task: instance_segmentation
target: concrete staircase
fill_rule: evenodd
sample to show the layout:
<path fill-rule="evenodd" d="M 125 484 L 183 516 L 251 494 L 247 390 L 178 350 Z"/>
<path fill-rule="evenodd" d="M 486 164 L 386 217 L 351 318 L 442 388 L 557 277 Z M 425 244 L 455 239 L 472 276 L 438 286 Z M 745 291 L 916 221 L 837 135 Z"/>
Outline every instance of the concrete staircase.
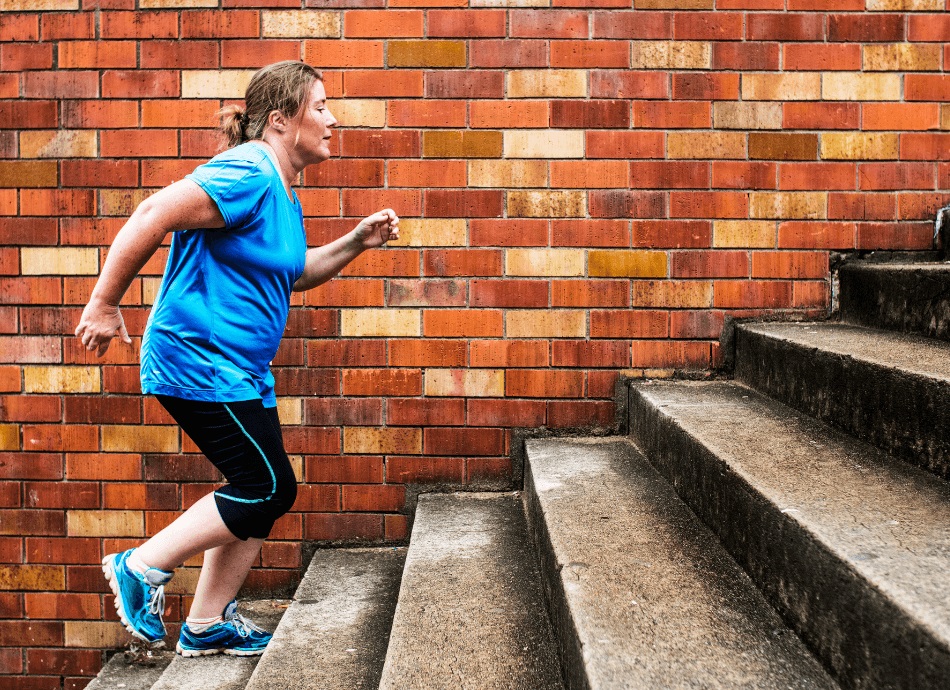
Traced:
<path fill-rule="evenodd" d="M 742 323 L 735 338 L 735 381 L 630 383 L 626 403 L 630 436 L 593 439 L 534 439 L 526 442 L 524 492 L 419 495 L 409 548 L 318 550 L 264 657 L 257 660 L 175 658 L 168 666 L 137 669 L 112 661 L 90 688 L 183 688 L 453 690 L 611 690 L 623 688 L 947 688 L 950 672 L 950 265 L 854 265 L 840 270 L 842 323 Z"/>

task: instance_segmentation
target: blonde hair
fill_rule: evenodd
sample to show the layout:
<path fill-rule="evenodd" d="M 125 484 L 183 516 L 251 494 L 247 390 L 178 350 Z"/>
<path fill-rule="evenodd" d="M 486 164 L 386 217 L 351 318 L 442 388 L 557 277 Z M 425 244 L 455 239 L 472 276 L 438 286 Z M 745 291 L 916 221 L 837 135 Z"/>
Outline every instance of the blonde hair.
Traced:
<path fill-rule="evenodd" d="M 262 137 L 270 113 L 276 109 L 289 118 L 293 118 L 304 103 L 314 82 L 324 80 L 321 72 L 301 61 L 283 61 L 263 67 L 253 75 L 245 93 L 245 105 L 229 105 L 219 111 L 220 127 L 226 138 L 228 148 Z"/>

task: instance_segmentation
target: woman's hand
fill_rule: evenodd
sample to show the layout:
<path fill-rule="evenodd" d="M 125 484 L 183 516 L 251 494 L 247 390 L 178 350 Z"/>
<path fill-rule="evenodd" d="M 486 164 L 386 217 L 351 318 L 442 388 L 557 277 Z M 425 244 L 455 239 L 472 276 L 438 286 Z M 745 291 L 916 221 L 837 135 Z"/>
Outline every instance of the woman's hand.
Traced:
<path fill-rule="evenodd" d="M 75 334 L 87 350 L 96 350 L 96 357 L 102 357 L 110 346 L 113 337 L 119 336 L 123 342 L 131 344 L 131 339 L 128 334 L 121 314 L 118 307 L 96 300 L 91 300 L 83 311 L 79 324 L 76 329 Z"/>
<path fill-rule="evenodd" d="M 399 239 L 398 217 L 392 209 L 384 209 L 363 219 L 353 231 L 355 241 L 361 249 L 368 249 L 380 247 L 387 242 Z"/>

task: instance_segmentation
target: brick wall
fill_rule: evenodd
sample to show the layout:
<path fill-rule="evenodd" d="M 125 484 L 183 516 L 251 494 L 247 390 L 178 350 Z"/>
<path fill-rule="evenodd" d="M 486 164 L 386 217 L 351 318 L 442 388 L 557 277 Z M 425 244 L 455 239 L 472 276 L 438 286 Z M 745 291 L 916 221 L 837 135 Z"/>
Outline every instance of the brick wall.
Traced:
<path fill-rule="evenodd" d="M 124 314 L 135 344 L 114 346 L 102 362 L 91 357 L 70 337 L 113 237 L 136 203 L 213 155 L 220 145 L 211 117 L 224 102 L 240 97 L 253 69 L 273 61 L 300 57 L 323 69 L 340 127 L 333 160 L 306 171 L 300 191 L 311 245 L 335 238 L 378 207 L 392 206 L 403 218 L 400 246 L 367 253 L 325 287 L 297 297 L 275 371 L 288 449 L 304 482 L 294 511 L 280 521 L 250 581 L 258 589 L 293 585 L 301 559 L 301 540 L 383 542 L 407 539 L 406 484 L 500 487 L 510 482 L 512 428 L 610 427 L 617 372 L 663 374 L 675 368 L 710 369 L 720 361 L 719 336 L 724 318 L 787 310 L 824 313 L 829 299 L 829 251 L 928 248 L 934 211 L 950 200 L 950 46 L 946 0 L 634 0 L 509 0 L 389 0 L 269 0 L 51 0 L 1 0 L 0 34 L 0 673 L 7 688 L 81 687 L 102 662 L 100 651 L 124 641 L 97 565 L 102 555 L 135 543 L 163 526 L 219 480 L 155 402 L 138 396 L 138 342 L 163 269 L 162 249 L 127 293 Z M 166 618 L 177 622 L 195 579 L 197 561 L 178 573 Z"/>

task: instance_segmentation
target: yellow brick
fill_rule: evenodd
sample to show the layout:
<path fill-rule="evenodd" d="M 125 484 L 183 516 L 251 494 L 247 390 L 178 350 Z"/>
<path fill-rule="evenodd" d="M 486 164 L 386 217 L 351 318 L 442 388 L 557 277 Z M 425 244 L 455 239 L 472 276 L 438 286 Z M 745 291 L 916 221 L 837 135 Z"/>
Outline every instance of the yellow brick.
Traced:
<path fill-rule="evenodd" d="M 404 337 L 421 335 L 421 311 L 416 309 L 342 309 L 341 314 L 341 335 L 345 337 L 370 336 Z"/>
<path fill-rule="evenodd" d="M 65 646 L 72 648 L 82 648 L 113 649 L 127 647 L 133 638 L 122 625 L 112 621 L 89 621 L 67 620 L 64 624 L 64 632 Z"/>
<path fill-rule="evenodd" d="M 775 129 L 781 129 L 783 125 L 783 108 L 781 103 L 757 102 L 715 102 L 713 108 L 713 126 L 718 129 L 764 130 Z"/>
<path fill-rule="evenodd" d="M 510 338 L 583 338 L 587 336 L 586 327 L 586 312 L 582 310 L 549 310 L 508 310 L 505 315 L 506 323 L 506 336 Z"/>
<path fill-rule="evenodd" d="M 298 398 L 278 398 L 277 403 L 278 415 L 282 425 L 297 425 L 302 424 L 302 399 Z"/>
<path fill-rule="evenodd" d="M 105 216 L 130 216 L 139 204 L 158 190 L 156 189 L 140 188 L 142 189 L 99 189 L 99 214 Z"/>
<path fill-rule="evenodd" d="M 508 217 L 537 217 L 541 218 L 562 217 L 586 217 L 586 193 L 581 191 L 567 191 L 555 190 L 553 191 L 507 191 L 507 205 Z"/>
<path fill-rule="evenodd" d="M 182 70 L 182 98 L 230 98 L 243 99 L 248 84 L 256 70 Z"/>
<path fill-rule="evenodd" d="M 101 391 L 100 380 L 100 371 L 98 367 L 90 366 L 23 366 L 24 393 L 97 393 Z"/>
<path fill-rule="evenodd" d="M 797 219 L 826 219 L 827 197 L 827 192 L 752 192 L 750 196 L 750 218 Z"/>
<path fill-rule="evenodd" d="M 21 271 L 23 275 L 98 275 L 99 267 L 98 249 L 93 248 L 65 247 L 23 247 L 21 251 Z"/>
<path fill-rule="evenodd" d="M 507 98 L 554 98 L 587 97 L 587 72 L 583 70 L 553 70 L 511 70 L 506 74 Z"/>
<path fill-rule="evenodd" d="M 939 11 L 944 9 L 944 0 L 866 0 L 866 9 L 869 11 Z"/>
<path fill-rule="evenodd" d="M 36 160 L 21 160 L 11 161 L 0 161 L 0 188 L 27 188 L 58 187 L 57 161 L 53 160 L 44 161 Z"/>
<path fill-rule="evenodd" d="M 711 44 L 707 42 L 687 41 L 633 41 L 632 46 L 632 68 L 637 69 L 709 69 L 711 65 Z"/>
<path fill-rule="evenodd" d="M 152 278 L 144 277 L 142 281 L 143 305 L 152 305 L 154 304 L 162 282 L 160 278 Z"/>
<path fill-rule="evenodd" d="M 868 71 L 939 71 L 941 61 L 940 44 L 885 44 L 865 45 L 863 49 L 863 70 Z"/>
<path fill-rule="evenodd" d="M 384 127 L 386 122 L 386 105 L 384 101 L 364 99 L 345 99 L 330 101 L 327 105 L 341 127 Z"/>
<path fill-rule="evenodd" d="M 298 483 L 302 483 L 303 471 L 303 455 L 289 455 L 288 458 Z"/>
<path fill-rule="evenodd" d="M 393 67 L 465 67 L 467 62 L 465 41 L 430 40 L 390 41 L 388 47 L 388 66 Z"/>
<path fill-rule="evenodd" d="M 547 162 L 534 160 L 473 160 L 468 162 L 468 186 L 473 187 L 495 187 L 504 188 L 547 187 Z"/>
<path fill-rule="evenodd" d="M 820 157 L 826 160 L 880 160 L 897 159 L 899 150 L 899 134 L 883 133 L 836 132 L 835 133 L 821 133 Z"/>
<path fill-rule="evenodd" d="M 589 250 L 588 255 L 588 276 L 593 277 L 637 277 L 641 278 L 662 277 L 667 276 L 667 253 L 659 251 L 620 250 Z"/>
<path fill-rule="evenodd" d="M 743 100 L 785 101 L 798 100 L 819 100 L 821 96 L 821 75 L 817 73 L 788 73 L 784 74 L 770 73 L 757 73 L 755 74 L 743 74 L 741 90 Z"/>
<path fill-rule="evenodd" d="M 425 373 L 424 396 L 504 397 L 504 371 L 491 369 L 465 369 L 427 369 Z"/>
<path fill-rule="evenodd" d="M 343 431 L 343 445 L 344 453 L 351 454 L 422 454 L 422 430 L 413 428 L 388 428 L 346 427 Z"/>
<path fill-rule="evenodd" d="M 452 246 L 463 246 L 467 245 L 466 234 L 466 223 L 464 219 L 427 219 L 410 218 L 399 220 L 400 237 L 398 241 L 388 243 L 389 246 L 433 246 L 437 247 Z"/>
<path fill-rule="evenodd" d="M 175 576 L 166 587 L 166 593 L 173 594 L 190 595 L 195 592 L 200 574 L 200 567 L 186 567 L 175 569 Z"/>
<path fill-rule="evenodd" d="M 583 276 L 584 262 L 583 250 L 573 249 L 507 249 L 505 275 L 520 276 Z"/>
<path fill-rule="evenodd" d="M 632 281 L 633 293 L 632 307 L 687 308 L 704 308 L 712 306 L 713 290 L 713 281 Z"/>
<path fill-rule="evenodd" d="M 844 101 L 848 100 L 857 101 L 891 101 L 900 100 L 901 94 L 901 76 L 897 74 L 874 74 L 835 72 L 822 73 L 822 99 L 827 100 Z"/>
<path fill-rule="evenodd" d="M 173 453 L 179 451 L 179 435 L 177 427 L 169 426 L 133 425 L 103 425 L 102 430 L 102 450 L 106 452 L 123 452 Z"/>
<path fill-rule="evenodd" d="M 309 10 L 280 10 L 270 11 L 266 10 L 262 12 L 262 21 L 263 37 L 268 38 L 336 38 L 341 36 L 340 21 L 340 13 L 336 12 Z"/>
<path fill-rule="evenodd" d="M 20 433 L 19 426 L 15 424 L 0 424 L 0 450 L 9 451 L 20 450 Z"/>
<path fill-rule="evenodd" d="M 950 104 L 942 104 L 941 107 L 941 123 L 940 128 L 943 130 L 950 130 Z"/>
<path fill-rule="evenodd" d="M 669 132 L 667 136 L 667 149 L 669 159 L 740 159 L 746 157 L 746 134 L 737 132 L 696 131 L 698 132 Z"/>
<path fill-rule="evenodd" d="M 768 221 L 718 220 L 713 223 L 713 247 L 720 248 L 774 248 L 776 244 L 776 223 Z"/>
<path fill-rule="evenodd" d="M 61 591 L 65 589 L 65 568 L 61 566 L 35 565 L 2 565 L 0 569 L 0 590 L 51 591 Z"/>
<path fill-rule="evenodd" d="M 193 8 L 218 7 L 218 0 L 139 0 L 138 9 Z"/>
<path fill-rule="evenodd" d="M 67 536 L 126 537 L 139 537 L 144 536 L 144 515 L 143 511 L 123 510 L 67 510 L 66 515 Z"/>
<path fill-rule="evenodd" d="M 0 5 L 0 12 L 15 11 L 32 11 L 55 10 L 76 10 L 80 9 L 80 5 L 79 0 L 4 0 Z"/>
<path fill-rule="evenodd" d="M 470 0 L 469 6 L 474 8 L 479 7 L 549 7 L 552 0 Z"/>
<path fill-rule="evenodd" d="M 429 158 L 474 158 L 497 157 L 501 155 L 503 148 L 503 136 L 501 132 L 495 131 L 425 131 L 422 136 L 423 150 L 423 156 Z"/>
<path fill-rule="evenodd" d="M 95 130 L 58 130 L 52 131 L 38 130 L 20 132 L 20 158 L 93 158 L 99 155 Z"/>
<path fill-rule="evenodd" d="M 650 9 L 672 9 L 676 10 L 699 9 L 712 9 L 714 6 L 714 0 L 635 0 L 634 7 L 639 10 Z"/>
<path fill-rule="evenodd" d="M 584 130 L 510 130 L 504 132 L 504 157 L 509 158 L 554 158 L 558 159 L 573 158 L 582 158 L 584 154 Z"/>

